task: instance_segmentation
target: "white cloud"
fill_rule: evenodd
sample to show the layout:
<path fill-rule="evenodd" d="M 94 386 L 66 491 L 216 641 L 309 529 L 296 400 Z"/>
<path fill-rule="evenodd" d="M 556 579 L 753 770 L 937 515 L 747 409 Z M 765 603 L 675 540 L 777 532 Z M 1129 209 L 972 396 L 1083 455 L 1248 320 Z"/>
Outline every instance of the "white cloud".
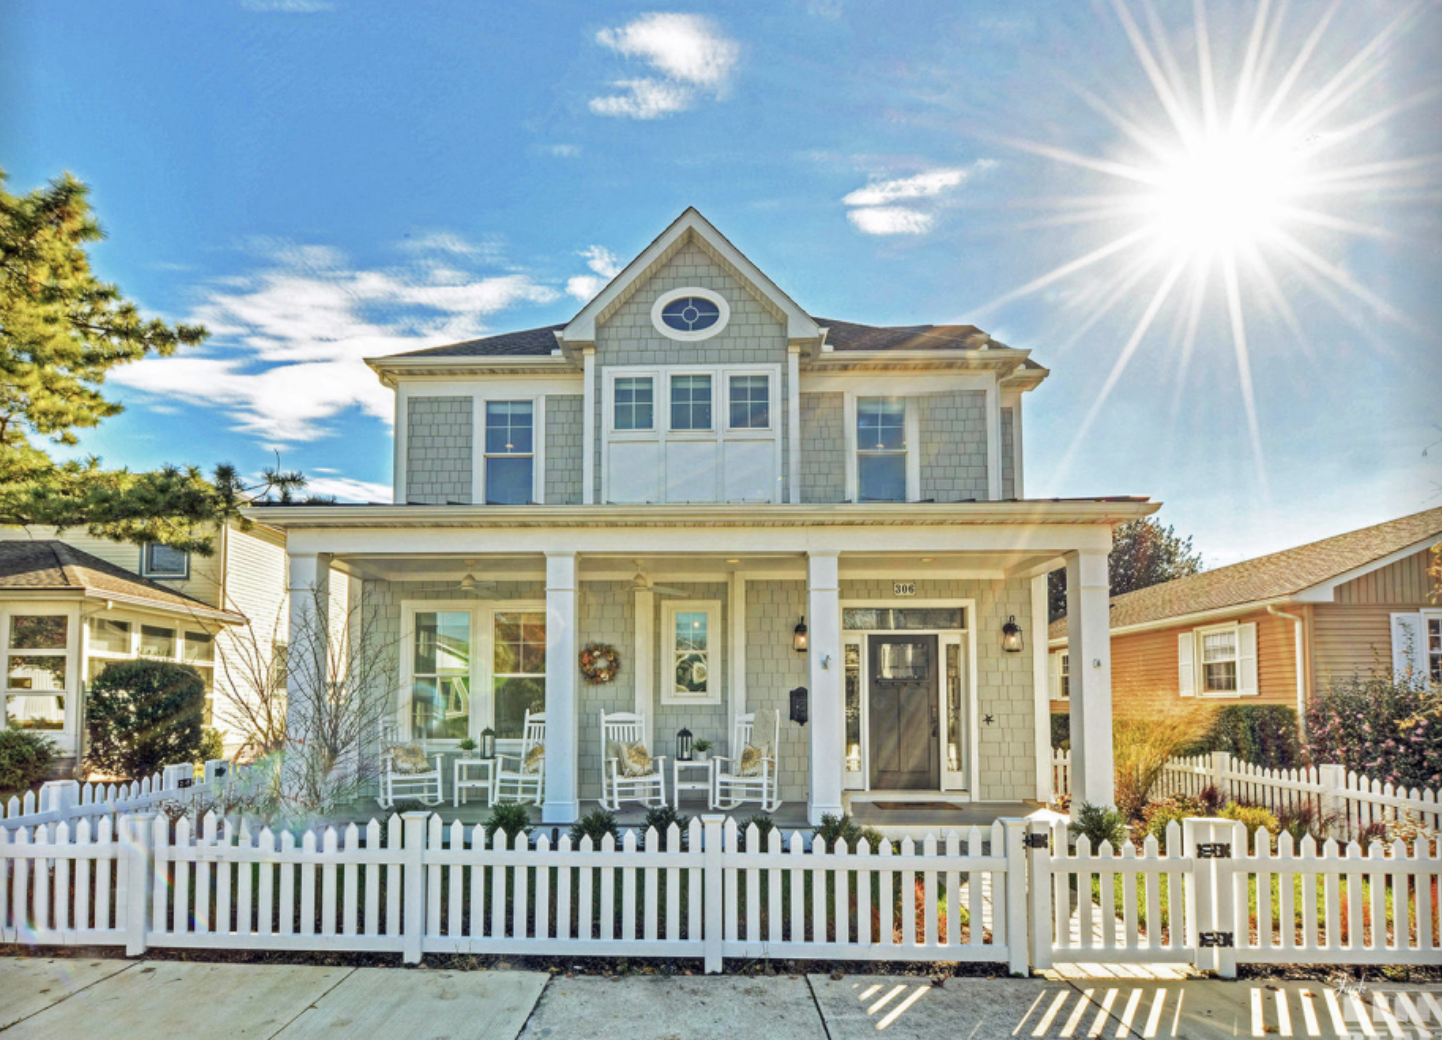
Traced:
<path fill-rule="evenodd" d="M 393 488 L 389 485 L 364 481 L 343 477 L 329 477 L 323 478 L 309 477 L 304 494 L 335 498 L 340 501 L 363 502 L 391 502 L 393 495 Z"/>
<path fill-rule="evenodd" d="M 152 395 L 211 406 L 229 417 L 236 429 L 255 435 L 271 446 L 325 437 L 335 416 L 354 407 L 385 421 L 392 419 L 393 397 L 361 360 L 471 338 L 488 331 L 487 318 L 517 305 L 554 302 L 561 294 L 521 272 L 486 276 L 445 265 L 441 257 L 456 260 L 455 243 L 443 237 L 402 267 L 357 270 L 338 251 L 322 246 L 274 244 L 267 250 L 267 266 L 257 273 L 224 279 L 205 287 L 203 301 L 188 318 L 206 323 L 213 337 L 201 351 L 143 361 L 115 370 L 110 379 Z"/>
<path fill-rule="evenodd" d="M 676 13 L 651 13 L 619 27 L 602 29 L 597 35 L 597 42 L 629 59 L 641 61 L 658 75 L 612 82 L 618 93 L 591 99 L 588 107 L 597 114 L 650 120 L 684 110 L 692 106 L 701 91 L 718 98 L 723 96 L 740 55 L 739 44 L 723 35 L 713 21 L 702 16 Z"/>
<path fill-rule="evenodd" d="M 587 265 L 593 274 L 576 276 L 569 279 L 566 286 L 566 293 L 586 303 L 599 292 L 622 268 L 622 263 L 616 255 L 603 246 L 593 245 L 579 254 L 587 259 Z"/>
<path fill-rule="evenodd" d="M 335 4 L 326 0 L 241 0 L 242 9 L 258 12 L 304 13 L 315 13 L 334 9 Z"/>
<path fill-rule="evenodd" d="M 965 184 L 970 177 L 996 166 L 995 160 L 981 159 L 966 167 L 939 168 L 904 178 L 875 181 L 844 196 L 842 203 L 850 208 L 847 218 L 862 232 L 875 235 L 922 234 L 929 230 L 934 222 L 935 213 L 908 206 L 892 205 L 898 201 L 936 200 Z"/>
<path fill-rule="evenodd" d="M 580 145 L 565 143 L 559 143 L 541 147 L 540 150 L 545 154 L 560 158 L 574 158 L 581 155 L 582 149 Z"/>
<path fill-rule="evenodd" d="M 875 235 L 921 234 L 929 230 L 935 218 L 930 214 L 909 208 L 893 206 L 873 206 L 853 209 L 848 212 L 848 219 L 863 233 Z"/>

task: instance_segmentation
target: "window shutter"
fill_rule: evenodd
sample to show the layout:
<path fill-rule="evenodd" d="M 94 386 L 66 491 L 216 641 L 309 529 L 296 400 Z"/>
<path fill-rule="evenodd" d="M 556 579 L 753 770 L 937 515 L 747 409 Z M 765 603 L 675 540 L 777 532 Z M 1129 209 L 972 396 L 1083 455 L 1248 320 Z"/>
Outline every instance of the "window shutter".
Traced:
<path fill-rule="evenodd" d="M 1178 634 L 1179 676 L 1179 688 L 1181 697 L 1194 697 L 1196 692 L 1195 671 L 1195 641 L 1194 634 L 1190 631 Z"/>
<path fill-rule="evenodd" d="M 1423 674 L 1423 651 L 1426 645 L 1422 613 L 1392 613 L 1391 618 L 1391 642 L 1393 671 L 1399 680 L 1409 675 L 1418 676 Z"/>
<path fill-rule="evenodd" d="M 1238 626 L 1238 696 L 1259 696 L 1257 645 L 1257 623 L 1246 623 Z"/>
<path fill-rule="evenodd" d="M 1050 699 L 1054 701 L 1060 699 L 1060 652 L 1052 651 L 1048 658 L 1048 671 Z"/>

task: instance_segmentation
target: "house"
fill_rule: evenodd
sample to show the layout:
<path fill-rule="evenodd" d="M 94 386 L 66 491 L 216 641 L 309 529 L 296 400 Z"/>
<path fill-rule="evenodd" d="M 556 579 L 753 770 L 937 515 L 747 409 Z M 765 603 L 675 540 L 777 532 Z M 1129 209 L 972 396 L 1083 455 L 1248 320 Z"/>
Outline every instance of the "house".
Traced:
<path fill-rule="evenodd" d="M 293 626 L 334 573 L 348 576 L 352 610 L 402 647 L 393 713 L 401 733 L 444 747 L 493 727 L 502 750 L 516 748 L 526 710 L 546 711 L 544 821 L 569 823 L 601 794 L 602 712 L 641 713 L 653 753 L 671 756 L 683 728 L 736 756 L 734 719 L 765 708 L 779 712 L 779 795 L 814 820 L 861 800 L 1017 803 L 1047 797 L 1046 573 L 1067 566 L 1074 592 L 1073 635 L 1093 662 L 1072 680 L 1081 790 L 1104 802 L 1111 794 L 1106 556 L 1114 527 L 1158 508 L 1142 498 L 1035 500 L 1024 497 L 1023 400 L 1049 373 L 1029 357 L 969 325 L 880 327 L 811 316 L 695 210 L 689 208 L 568 322 L 367 361 L 395 397 L 393 504 L 258 506 L 251 514 L 286 533 Z M 613 681 L 589 684 L 578 668 L 578 653 L 591 642 L 616 648 L 622 663 Z"/>
<path fill-rule="evenodd" d="M 225 709 L 212 713 L 214 690 L 246 689 L 255 659 L 274 659 L 276 642 L 285 643 L 288 631 L 284 539 L 279 531 L 257 524 L 244 531 L 234 523 L 216 531 L 214 556 L 204 557 L 158 544 L 136 545 L 105 540 L 74 529 L 62 533 L 0 527 L 0 630 L 6 642 L 5 714 L 8 724 L 46 730 L 58 746 L 63 770 L 73 773 L 80 757 L 85 687 L 112 661 L 143 657 L 193 664 L 207 682 L 207 723 L 220 727 L 232 754 L 242 745 L 245 734 L 227 729 Z"/>
<path fill-rule="evenodd" d="M 1332 681 L 1385 668 L 1442 682 L 1442 603 L 1433 598 L 1434 584 L 1427 571 L 1442 540 L 1442 511 L 1439 507 L 1323 540 L 1117 596 L 1111 605 L 1113 703 L 1118 714 L 1204 700 L 1223 704 L 1276 703 L 1304 711 L 1308 698 Z M 1067 712 L 1072 670 L 1068 627 L 1064 619 L 1051 624 L 1051 711 Z"/>

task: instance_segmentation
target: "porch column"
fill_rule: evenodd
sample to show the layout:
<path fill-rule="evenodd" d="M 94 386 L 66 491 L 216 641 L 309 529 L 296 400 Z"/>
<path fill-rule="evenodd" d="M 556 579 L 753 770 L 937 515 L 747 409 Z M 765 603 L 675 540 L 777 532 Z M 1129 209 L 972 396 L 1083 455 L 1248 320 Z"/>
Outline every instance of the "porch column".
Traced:
<path fill-rule="evenodd" d="M 312 711 L 317 698 L 325 695 L 330 659 L 330 554 L 293 554 L 288 554 L 288 599 L 287 696 L 286 719 L 288 753 L 282 771 L 282 785 L 288 798 L 300 797 L 307 774 L 304 749 L 315 725 Z"/>
<path fill-rule="evenodd" d="M 1066 558 L 1068 651 L 1070 656 L 1070 728 L 1072 805 L 1088 803 L 1110 806 L 1114 803 L 1114 773 L 1112 739 L 1112 698 L 1111 693 L 1108 560 L 1105 552 L 1093 550 L 1069 553 Z"/>
<path fill-rule="evenodd" d="M 841 814 L 844 753 L 844 670 L 840 623 L 838 555 L 834 553 L 808 553 L 808 639 L 810 756 L 808 818 L 813 825 L 821 823 L 822 814 Z"/>
<path fill-rule="evenodd" d="M 578 818 L 577 760 L 578 744 L 576 601 L 576 554 L 572 552 L 546 553 L 546 611 L 547 615 L 546 664 L 546 699 L 545 784 L 542 820 L 549 824 L 568 824 Z"/>

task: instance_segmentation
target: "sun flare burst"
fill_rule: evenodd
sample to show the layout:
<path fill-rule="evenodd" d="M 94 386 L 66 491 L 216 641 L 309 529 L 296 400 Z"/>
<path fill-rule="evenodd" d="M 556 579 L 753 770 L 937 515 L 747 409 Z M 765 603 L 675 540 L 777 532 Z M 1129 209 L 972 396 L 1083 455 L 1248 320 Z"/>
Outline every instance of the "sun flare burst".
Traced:
<path fill-rule="evenodd" d="M 1352 42 L 1333 25 L 1344 0 L 1335 0 L 1313 21 L 1289 11 L 1286 1 L 1257 0 L 1250 24 L 1230 48 L 1215 44 L 1205 0 L 1193 0 L 1191 24 L 1181 35 L 1169 31 L 1151 0 L 1110 0 L 1110 5 L 1151 88 L 1151 96 L 1121 108 L 1078 86 L 1076 94 L 1113 129 L 1116 147 L 1094 155 L 1042 141 L 995 135 L 999 142 L 1080 171 L 1074 179 L 1098 190 L 1035 201 L 1042 214 L 1029 227 L 1096 229 L 1079 254 L 981 307 L 984 313 L 1045 289 L 1099 273 L 1105 290 L 1091 294 L 1062 351 L 1118 307 L 1135 306 L 1141 311 L 1054 475 L 1063 476 L 1136 353 L 1151 340 L 1164 340 L 1178 358 L 1178 395 L 1204 323 L 1224 329 L 1230 343 L 1258 481 L 1265 495 L 1266 471 L 1247 331 L 1262 319 L 1279 322 L 1302 352 L 1311 352 L 1298 311 L 1307 313 L 1314 298 L 1375 343 L 1379 324 L 1418 325 L 1347 271 L 1346 254 L 1351 241 L 1394 237 L 1366 215 L 1381 205 L 1436 202 L 1442 159 L 1439 155 L 1394 156 L 1386 136 L 1396 115 L 1442 94 L 1438 86 L 1378 105 L 1376 89 L 1395 47 L 1423 24 L 1435 24 L 1436 3 L 1408 3 L 1365 38 Z"/>

